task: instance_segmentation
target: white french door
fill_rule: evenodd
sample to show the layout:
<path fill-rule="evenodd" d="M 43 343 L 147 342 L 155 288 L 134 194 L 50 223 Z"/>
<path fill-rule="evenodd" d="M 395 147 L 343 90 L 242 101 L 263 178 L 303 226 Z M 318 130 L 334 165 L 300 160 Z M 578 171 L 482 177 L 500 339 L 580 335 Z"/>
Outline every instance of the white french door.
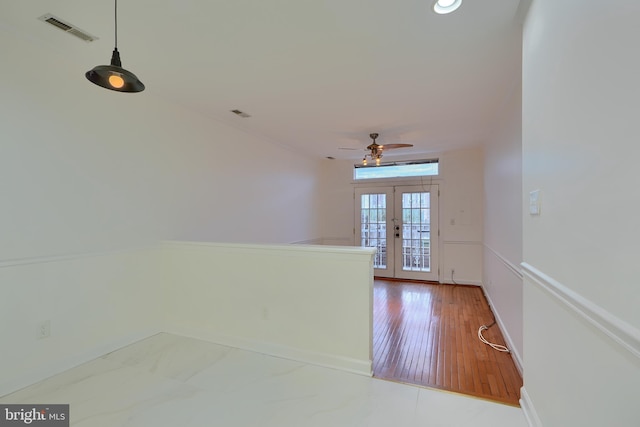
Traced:
<path fill-rule="evenodd" d="M 438 262 L 438 192 L 437 185 L 421 186 L 406 186 L 359 188 L 355 190 L 356 212 L 355 224 L 356 245 L 377 248 L 374 260 L 374 274 L 379 277 L 383 277 L 439 281 Z"/>
<path fill-rule="evenodd" d="M 359 188 L 355 190 L 355 246 L 373 247 L 377 249 L 374 258 L 374 275 L 381 277 L 394 277 L 394 267 L 393 220 L 394 204 L 393 187 L 380 187 L 369 189 Z"/>

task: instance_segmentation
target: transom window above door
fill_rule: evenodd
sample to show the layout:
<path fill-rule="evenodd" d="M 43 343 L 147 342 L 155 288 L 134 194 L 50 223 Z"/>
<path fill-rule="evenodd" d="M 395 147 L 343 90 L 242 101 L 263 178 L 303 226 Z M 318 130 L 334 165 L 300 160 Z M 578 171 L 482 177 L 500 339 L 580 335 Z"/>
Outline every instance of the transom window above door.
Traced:
<path fill-rule="evenodd" d="M 437 176 L 439 167 L 439 159 L 429 159 L 427 160 L 421 160 L 398 162 L 388 162 L 377 165 L 364 165 L 358 164 L 354 165 L 354 180 L 361 180 L 387 178 L 412 177 L 429 176 Z"/>

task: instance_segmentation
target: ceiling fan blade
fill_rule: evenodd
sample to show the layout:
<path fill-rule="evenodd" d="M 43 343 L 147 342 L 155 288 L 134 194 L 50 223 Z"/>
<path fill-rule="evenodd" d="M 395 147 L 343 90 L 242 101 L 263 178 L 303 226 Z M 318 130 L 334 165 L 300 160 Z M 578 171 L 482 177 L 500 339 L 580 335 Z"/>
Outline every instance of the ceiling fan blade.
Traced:
<path fill-rule="evenodd" d="M 342 147 L 338 147 L 339 150 L 355 150 L 353 151 L 358 150 L 363 150 L 360 148 Z"/>
<path fill-rule="evenodd" d="M 403 148 L 413 147 L 413 144 L 399 143 L 395 143 L 397 144 L 385 144 L 380 146 L 380 149 L 386 150 L 390 149 Z"/>

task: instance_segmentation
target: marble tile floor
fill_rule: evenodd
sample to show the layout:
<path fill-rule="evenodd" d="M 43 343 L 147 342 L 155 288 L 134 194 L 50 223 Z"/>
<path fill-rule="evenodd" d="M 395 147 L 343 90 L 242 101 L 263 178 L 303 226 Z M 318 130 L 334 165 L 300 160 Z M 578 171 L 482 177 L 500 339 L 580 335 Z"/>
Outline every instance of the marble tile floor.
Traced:
<path fill-rule="evenodd" d="M 428 426 L 527 427 L 522 409 L 451 393 L 381 380 L 224 346 L 171 334 L 158 334 L 1 398 L 0 403 L 70 403 L 71 426 L 80 427 L 111 427 L 122 426 L 151 427 L 256 426 L 303 427 L 307 426 L 340 427 L 380 426 L 409 427 Z"/>

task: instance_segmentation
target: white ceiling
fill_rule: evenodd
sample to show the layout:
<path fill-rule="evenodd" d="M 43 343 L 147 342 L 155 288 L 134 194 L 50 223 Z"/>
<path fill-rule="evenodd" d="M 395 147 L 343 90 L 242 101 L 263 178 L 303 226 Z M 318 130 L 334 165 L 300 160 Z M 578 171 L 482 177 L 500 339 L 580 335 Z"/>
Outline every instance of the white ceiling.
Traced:
<path fill-rule="evenodd" d="M 464 0 L 460 10 L 442 17 L 431 10 L 433 0 L 122 0 L 118 1 L 118 41 L 123 67 L 135 73 L 148 89 L 141 94 L 122 96 L 159 96 L 212 118 L 246 130 L 278 144 L 315 156 L 343 158 L 361 158 L 372 131 L 380 134 L 379 143 L 412 143 L 415 147 L 402 153 L 411 155 L 478 145 L 492 129 L 505 100 L 519 76 L 521 0 Z M 48 49 L 59 51 L 61 60 L 78 68 L 78 78 L 95 65 L 108 64 L 114 44 L 114 0 L 3 0 L 0 4 L 0 26 Z M 89 44 L 36 19 L 48 12 L 101 38 Z M 245 111 L 253 117 L 242 119 L 230 112 L 233 108 Z M 340 150 L 344 146 L 359 150 Z"/>

